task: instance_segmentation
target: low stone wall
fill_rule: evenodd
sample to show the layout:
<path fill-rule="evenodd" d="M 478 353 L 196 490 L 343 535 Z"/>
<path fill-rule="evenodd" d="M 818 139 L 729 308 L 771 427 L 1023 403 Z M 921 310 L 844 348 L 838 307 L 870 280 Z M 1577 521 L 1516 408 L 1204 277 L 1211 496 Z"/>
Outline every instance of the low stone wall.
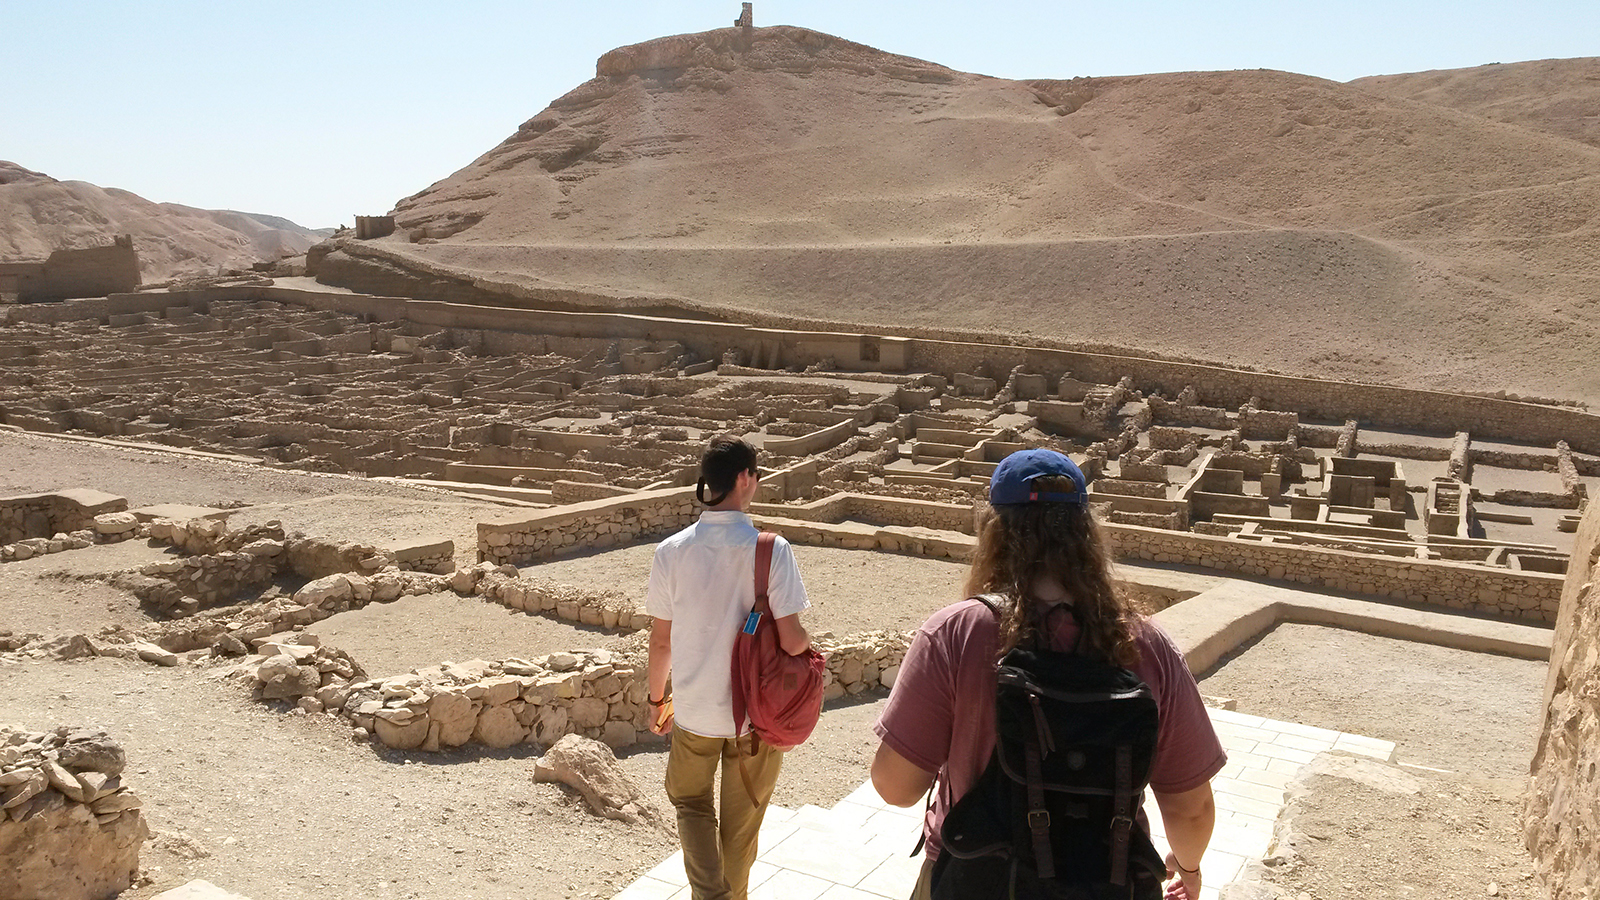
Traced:
<path fill-rule="evenodd" d="M 1109 524 L 1104 527 L 1114 557 L 1180 564 L 1319 586 L 1409 602 L 1469 610 L 1542 622 L 1555 622 L 1562 584 L 1561 576 L 1529 572 L 1518 572 L 1450 562 L 1371 556 L 1338 550 L 1245 541 L 1207 535 Z"/>
<path fill-rule="evenodd" d="M 125 498 L 89 489 L 71 489 L 55 492 L 12 496 L 0 499 L 0 542 L 8 544 L 31 538 L 50 538 L 59 533 L 69 533 L 93 528 L 95 516 L 126 511 L 128 506 Z"/>
<path fill-rule="evenodd" d="M 190 556 L 148 564 L 135 571 L 143 579 L 125 584 L 139 599 L 159 613 L 170 616 L 187 616 L 206 608 L 232 602 L 245 592 L 257 592 L 271 584 L 280 572 L 277 558 L 284 551 L 280 542 L 263 541 L 250 545 L 246 551 Z"/>
<path fill-rule="evenodd" d="M 846 519 L 857 519 L 879 524 L 929 528 L 971 534 L 974 529 L 973 510 L 969 507 L 890 496 L 845 492 L 807 503 L 785 504 L 751 504 L 751 514 L 821 522 L 840 522 Z"/>
<path fill-rule="evenodd" d="M 403 571 L 429 572 L 439 574 L 450 574 L 454 569 L 454 541 L 449 539 L 432 541 L 421 541 L 392 549 L 394 564 Z"/>
<path fill-rule="evenodd" d="M 511 522 L 478 524 L 478 553 L 480 560 L 497 564 L 524 565 L 572 551 L 602 549 L 644 538 L 668 535 L 696 521 L 699 513 L 692 488 L 666 488 L 591 501 L 542 512 Z"/>
<path fill-rule="evenodd" d="M 67 900 L 101 900 L 130 888 L 137 874 L 140 848 L 150 832 L 140 810 L 143 802 L 125 787 L 121 775 L 127 762 L 124 750 L 103 732 L 63 726 L 49 732 L 30 732 L 0 725 L 0 843 L 0 898 Z"/>
<path fill-rule="evenodd" d="M 1551 900 L 1578 900 L 1591 897 L 1600 879 L 1600 701 L 1600 590 L 1595 585 L 1600 569 L 1600 504 L 1593 504 L 1580 524 L 1554 634 L 1538 746 L 1531 764 L 1523 838 Z"/>

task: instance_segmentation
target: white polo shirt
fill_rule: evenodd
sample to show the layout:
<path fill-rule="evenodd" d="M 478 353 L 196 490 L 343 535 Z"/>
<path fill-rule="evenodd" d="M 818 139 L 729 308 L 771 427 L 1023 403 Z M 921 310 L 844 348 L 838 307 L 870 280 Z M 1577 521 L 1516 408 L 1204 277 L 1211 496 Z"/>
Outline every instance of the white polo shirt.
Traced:
<path fill-rule="evenodd" d="M 675 719 L 679 727 L 701 736 L 728 738 L 745 733 L 748 721 L 734 729 L 731 694 L 732 655 L 737 636 L 754 604 L 754 567 L 758 530 L 744 512 L 708 510 L 692 525 L 664 540 L 655 550 L 645 608 L 650 616 L 671 621 L 671 669 Z M 774 543 L 768 583 L 769 602 L 775 619 L 793 615 L 810 606 L 789 542 L 780 537 Z"/>

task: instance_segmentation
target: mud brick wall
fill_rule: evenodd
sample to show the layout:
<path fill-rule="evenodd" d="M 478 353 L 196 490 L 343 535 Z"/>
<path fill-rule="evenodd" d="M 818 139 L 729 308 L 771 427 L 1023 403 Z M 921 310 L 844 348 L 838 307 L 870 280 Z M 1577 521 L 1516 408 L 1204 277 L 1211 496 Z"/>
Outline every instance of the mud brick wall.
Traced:
<path fill-rule="evenodd" d="M 1180 426 L 1212 428 L 1230 430 L 1236 426 L 1233 418 L 1225 409 L 1210 407 L 1173 403 L 1160 397 L 1153 396 L 1147 399 L 1155 424 Z M 1280 435 L 1271 434 L 1267 436 L 1275 437 Z"/>
<path fill-rule="evenodd" d="M 1345 551 L 1244 541 L 1207 535 L 1110 524 L 1104 527 L 1115 557 L 1181 564 L 1296 582 L 1432 606 L 1450 607 L 1541 622 L 1554 622 L 1561 598 L 1562 578 L 1556 575 L 1495 569 L 1450 562 L 1369 556 Z"/>
<path fill-rule="evenodd" d="M 1297 413 L 1261 409 L 1247 406 L 1240 409 L 1239 424 L 1242 437 L 1254 440 L 1284 440 L 1296 432 L 1299 424 L 1299 417 Z"/>
<path fill-rule="evenodd" d="M 104 297 L 114 293 L 136 290 L 141 282 L 138 258 L 130 235 L 117 235 L 112 245 L 74 250 L 58 250 L 52 253 L 36 271 L 20 273 L 17 279 L 16 292 L 21 301 L 43 301 L 73 298 Z"/>
<path fill-rule="evenodd" d="M 664 537 L 694 522 L 700 512 L 692 487 L 663 489 L 591 501 L 538 513 L 516 521 L 478 524 L 478 553 L 480 560 L 500 564 L 523 565 L 581 549 L 588 550 L 613 546 L 645 538 Z"/>
<path fill-rule="evenodd" d="M 1595 885 L 1600 884 L 1600 700 L 1600 591 L 1595 584 L 1600 568 L 1600 504 L 1592 504 L 1580 526 L 1556 624 L 1545 694 L 1545 710 L 1531 770 L 1524 833 L 1527 848 L 1552 900 L 1576 900 L 1591 897 Z"/>

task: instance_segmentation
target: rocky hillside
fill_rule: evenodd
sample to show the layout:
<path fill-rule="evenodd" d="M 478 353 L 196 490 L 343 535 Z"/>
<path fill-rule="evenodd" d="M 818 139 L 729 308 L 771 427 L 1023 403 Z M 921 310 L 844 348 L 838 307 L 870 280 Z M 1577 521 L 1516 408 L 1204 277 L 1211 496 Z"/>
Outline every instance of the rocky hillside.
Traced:
<path fill-rule="evenodd" d="M 1319 376 L 1600 401 L 1600 371 L 1588 354 L 1600 333 L 1600 148 L 1457 110 L 1300 75 L 1258 70 L 1019 82 L 965 73 L 795 27 L 680 35 L 612 51 L 598 60 L 596 77 L 557 100 L 472 164 L 397 205 L 399 233 L 365 248 L 434 274 L 448 271 L 515 290 L 669 302 L 768 322 L 857 324 L 866 328 L 977 333 L 1149 352 Z"/>
<path fill-rule="evenodd" d="M 55 249 L 70 249 L 107 244 L 113 234 L 132 233 L 145 282 L 160 281 L 179 275 L 214 273 L 220 268 L 245 268 L 254 262 L 298 254 L 326 236 L 280 218 L 231 211 L 203 210 L 170 203 L 153 203 L 127 191 L 73 181 L 60 181 L 10 162 L 0 161 L 0 260 L 42 259 Z"/>

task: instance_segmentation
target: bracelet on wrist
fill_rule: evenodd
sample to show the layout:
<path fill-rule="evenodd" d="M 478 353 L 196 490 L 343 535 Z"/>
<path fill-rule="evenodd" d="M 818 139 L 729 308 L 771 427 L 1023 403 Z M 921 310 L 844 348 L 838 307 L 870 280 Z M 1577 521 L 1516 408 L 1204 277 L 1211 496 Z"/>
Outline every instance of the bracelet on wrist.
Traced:
<path fill-rule="evenodd" d="M 1183 867 L 1174 857 L 1174 864 L 1179 872 L 1183 874 L 1196 875 L 1200 873 L 1200 868 L 1198 865 L 1191 869 Z"/>
<path fill-rule="evenodd" d="M 659 707 L 664 705 L 669 698 L 669 695 L 665 695 L 659 700 L 652 698 L 650 698 L 647 693 L 647 702 L 652 706 Z"/>

